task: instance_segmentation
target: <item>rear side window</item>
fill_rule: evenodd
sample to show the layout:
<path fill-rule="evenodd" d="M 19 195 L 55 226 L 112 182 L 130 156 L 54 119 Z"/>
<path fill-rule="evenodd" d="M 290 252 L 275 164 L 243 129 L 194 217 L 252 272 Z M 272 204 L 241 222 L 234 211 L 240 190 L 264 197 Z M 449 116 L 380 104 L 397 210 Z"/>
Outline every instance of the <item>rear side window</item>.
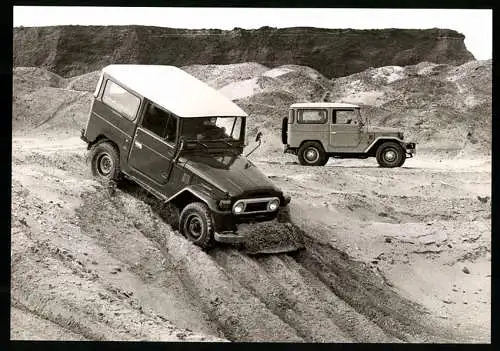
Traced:
<path fill-rule="evenodd" d="M 130 120 L 134 120 L 138 110 L 140 103 L 140 99 L 123 88 L 110 80 L 108 80 L 105 87 L 102 98 L 102 101 L 125 116 Z"/>
<path fill-rule="evenodd" d="M 327 119 L 327 111 L 325 110 L 311 109 L 313 110 L 299 110 L 298 113 L 297 119 L 298 123 L 307 124 L 321 124 L 326 123 Z"/>

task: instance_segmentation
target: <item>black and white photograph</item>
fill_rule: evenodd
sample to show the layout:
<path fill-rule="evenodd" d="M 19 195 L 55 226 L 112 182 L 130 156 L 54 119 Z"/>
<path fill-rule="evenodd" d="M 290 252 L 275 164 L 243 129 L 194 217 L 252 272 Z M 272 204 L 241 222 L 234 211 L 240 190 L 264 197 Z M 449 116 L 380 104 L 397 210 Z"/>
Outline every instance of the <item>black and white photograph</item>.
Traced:
<path fill-rule="evenodd" d="M 492 134 L 492 9 L 180 7 L 13 6 L 12 59 L 12 148 L 10 254 L 10 340 L 191 342 L 491 344 Z"/>

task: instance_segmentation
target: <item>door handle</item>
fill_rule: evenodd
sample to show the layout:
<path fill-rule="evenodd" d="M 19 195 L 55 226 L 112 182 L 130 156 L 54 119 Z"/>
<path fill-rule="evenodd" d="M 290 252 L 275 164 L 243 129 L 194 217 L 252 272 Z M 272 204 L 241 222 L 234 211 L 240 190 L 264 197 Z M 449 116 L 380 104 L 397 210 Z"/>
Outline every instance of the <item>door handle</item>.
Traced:
<path fill-rule="evenodd" d="M 140 143 L 136 141 L 135 141 L 134 145 L 139 149 L 142 149 L 142 145 L 143 147 L 142 143 Z"/>
<path fill-rule="evenodd" d="M 331 132 L 331 134 L 337 134 L 337 132 Z"/>
<path fill-rule="evenodd" d="M 161 172 L 160 175 L 162 178 L 167 179 L 168 177 L 168 173 L 166 172 Z"/>

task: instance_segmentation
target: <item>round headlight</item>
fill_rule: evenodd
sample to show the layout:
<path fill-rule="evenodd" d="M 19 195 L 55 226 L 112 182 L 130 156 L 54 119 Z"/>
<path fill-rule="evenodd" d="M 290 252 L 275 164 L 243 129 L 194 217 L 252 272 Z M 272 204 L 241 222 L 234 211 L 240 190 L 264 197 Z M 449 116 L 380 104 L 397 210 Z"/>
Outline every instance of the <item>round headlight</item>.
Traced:
<path fill-rule="evenodd" d="M 277 210 L 279 206 L 279 200 L 275 199 L 269 202 L 267 208 L 268 206 L 268 210 L 273 211 Z"/>
<path fill-rule="evenodd" d="M 240 202 L 236 204 L 235 205 L 233 208 L 233 212 L 237 214 L 243 212 L 245 206 L 243 202 Z"/>

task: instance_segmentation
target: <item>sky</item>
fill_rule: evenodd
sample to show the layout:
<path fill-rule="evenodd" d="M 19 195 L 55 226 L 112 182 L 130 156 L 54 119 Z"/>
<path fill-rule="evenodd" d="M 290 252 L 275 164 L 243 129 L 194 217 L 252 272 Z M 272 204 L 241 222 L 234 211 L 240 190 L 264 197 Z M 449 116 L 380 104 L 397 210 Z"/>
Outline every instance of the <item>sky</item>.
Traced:
<path fill-rule="evenodd" d="M 492 9 L 379 9 L 295 8 L 192 8 L 144 7 L 94 7 L 14 6 L 13 22 L 14 27 L 23 26 L 86 25 L 144 25 L 175 28 L 204 29 L 214 28 L 230 30 L 236 27 L 247 29 L 253 29 L 265 26 L 282 28 L 300 26 L 324 28 L 343 28 L 364 29 L 397 28 L 415 29 L 444 28 L 455 30 L 465 35 L 465 46 L 479 60 L 492 59 Z"/>

